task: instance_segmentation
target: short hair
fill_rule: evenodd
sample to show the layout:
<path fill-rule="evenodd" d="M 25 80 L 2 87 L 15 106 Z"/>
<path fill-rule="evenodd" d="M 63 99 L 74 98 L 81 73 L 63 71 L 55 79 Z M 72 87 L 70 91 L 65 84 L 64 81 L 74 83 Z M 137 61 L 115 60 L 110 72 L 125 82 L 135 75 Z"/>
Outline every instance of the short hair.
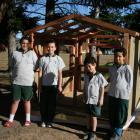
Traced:
<path fill-rule="evenodd" d="M 49 39 L 51 40 L 47 40 L 45 43 L 47 46 L 50 42 L 51 43 L 57 44 L 56 43 L 54 39 Z"/>
<path fill-rule="evenodd" d="M 95 58 L 93 57 L 88 56 L 88 57 L 85 58 L 84 65 L 91 64 L 96 64 L 97 62 Z"/>
<path fill-rule="evenodd" d="M 31 42 L 31 40 L 29 36 L 23 36 L 20 40 L 20 44 L 21 44 L 23 40 L 29 40 L 27 41 Z"/>
<path fill-rule="evenodd" d="M 115 56 L 118 52 L 121 52 L 124 58 L 127 54 L 127 50 L 124 48 L 118 48 L 120 49 L 115 49 L 114 52 Z"/>

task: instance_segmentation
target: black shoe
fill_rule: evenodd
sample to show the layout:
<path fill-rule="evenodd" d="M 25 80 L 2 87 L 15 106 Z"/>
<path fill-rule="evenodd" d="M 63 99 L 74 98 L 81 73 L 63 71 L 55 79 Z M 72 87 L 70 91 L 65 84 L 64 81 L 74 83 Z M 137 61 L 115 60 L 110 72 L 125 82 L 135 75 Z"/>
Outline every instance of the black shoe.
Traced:
<path fill-rule="evenodd" d="M 112 140 L 121 140 L 121 136 L 120 136 L 116 134 L 115 134 L 109 139 Z"/>
<path fill-rule="evenodd" d="M 91 132 L 89 132 L 87 140 L 95 140 L 96 138 L 96 137 L 95 133 Z"/>

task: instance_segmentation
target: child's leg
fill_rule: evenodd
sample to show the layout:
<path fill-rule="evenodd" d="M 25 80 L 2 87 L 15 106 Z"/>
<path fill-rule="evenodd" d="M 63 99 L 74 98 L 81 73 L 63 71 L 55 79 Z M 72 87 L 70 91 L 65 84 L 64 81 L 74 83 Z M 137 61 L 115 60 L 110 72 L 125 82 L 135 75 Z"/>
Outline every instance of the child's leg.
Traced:
<path fill-rule="evenodd" d="M 116 102 L 117 104 L 117 99 L 113 97 L 109 97 L 109 107 L 108 105 L 109 111 L 109 121 L 111 128 L 111 129 L 113 132 L 115 127 L 116 121 L 116 114 L 117 106 Z"/>
<path fill-rule="evenodd" d="M 58 91 L 57 87 L 54 86 L 53 88 L 53 86 L 51 87 L 49 92 L 50 92 L 48 97 L 49 99 L 48 100 L 48 104 L 47 117 L 47 123 L 52 123 L 55 115 L 56 105 L 56 98 Z"/>
<path fill-rule="evenodd" d="M 16 100 L 18 101 L 13 101 L 11 108 L 9 120 L 11 122 L 13 122 L 15 114 L 17 110 L 19 103 L 20 100 Z"/>
<path fill-rule="evenodd" d="M 26 121 L 29 121 L 30 123 L 30 115 L 31 109 L 31 105 L 30 101 L 24 101 L 24 106 L 26 117 Z"/>
<path fill-rule="evenodd" d="M 88 119 L 89 132 L 85 135 L 83 139 L 91 140 L 95 140 L 96 139 L 96 135 L 95 132 L 96 134 L 97 122 L 97 117 L 95 117 L 89 116 Z"/>
<path fill-rule="evenodd" d="M 48 94 L 45 89 L 41 94 L 40 97 L 40 109 L 41 117 L 41 121 L 45 123 L 47 122 L 47 117 L 48 103 Z"/>
<path fill-rule="evenodd" d="M 116 134 L 121 136 L 122 134 L 122 129 L 125 124 L 127 120 L 128 110 L 128 100 L 122 99 L 118 99 L 117 107 L 117 111 L 116 118 L 117 116 L 116 121 L 115 132 Z"/>
<path fill-rule="evenodd" d="M 95 132 L 96 132 L 97 124 L 97 117 L 89 117 L 89 121 L 90 131 Z"/>

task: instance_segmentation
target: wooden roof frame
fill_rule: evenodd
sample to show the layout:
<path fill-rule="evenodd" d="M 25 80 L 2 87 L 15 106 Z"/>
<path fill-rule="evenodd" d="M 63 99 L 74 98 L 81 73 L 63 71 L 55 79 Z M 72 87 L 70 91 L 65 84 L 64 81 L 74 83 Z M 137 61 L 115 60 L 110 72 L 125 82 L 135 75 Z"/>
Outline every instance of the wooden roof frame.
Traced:
<path fill-rule="evenodd" d="M 85 16 L 77 14 L 72 14 L 67 16 L 66 16 L 56 20 L 50 22 L 45 24 L 45 25 L 38 26 L 32 29 L 27 30 L 23 33 L 26 35 L 26 34 L 30 34 L 35 33 L 40 30 L 45 29 L 48 27 L 51 27 L 56 26 L 67 20 L 76 20 L 80 22 L 78 23 L 84 22 L 90 25 L 95 25 L 100 27 L 106 29 L 122 33 L 127 33 L 132 36 L 136 37 L 140 37 L 140 33 L 132 30 L 126 29 L 128 28 L 123 28 L 113 24 L 97 19 L 95 19 Z M 61 27 L 60 29 L 57 30 L 61 30 Z M 63 26 L 62 28 L 63 29 Z"/>

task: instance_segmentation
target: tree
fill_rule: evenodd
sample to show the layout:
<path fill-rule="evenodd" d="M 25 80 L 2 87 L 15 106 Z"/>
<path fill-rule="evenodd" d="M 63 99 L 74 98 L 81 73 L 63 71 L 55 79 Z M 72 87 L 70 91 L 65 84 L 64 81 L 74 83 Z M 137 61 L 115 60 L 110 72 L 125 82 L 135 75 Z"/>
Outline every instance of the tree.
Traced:
<path fill-rule="evenodd" d="M 139 17 L 140 13 L 140 9 L 137 9 L 132 12 L 134 13 L 129 14 L 125 16 L 124 15 L 124 19 L 126 22 L 125 23 L 125 27 L 129 28 L 136 31 L 140 32 L 140 18 Z"/>
<path fill-rule="evenodd" d="M 8 9 L 9 5 L 9 4 L 11 0 L 1 0 L 0 5 L 0 24 L 5 14 L 7 9 Z"/>

